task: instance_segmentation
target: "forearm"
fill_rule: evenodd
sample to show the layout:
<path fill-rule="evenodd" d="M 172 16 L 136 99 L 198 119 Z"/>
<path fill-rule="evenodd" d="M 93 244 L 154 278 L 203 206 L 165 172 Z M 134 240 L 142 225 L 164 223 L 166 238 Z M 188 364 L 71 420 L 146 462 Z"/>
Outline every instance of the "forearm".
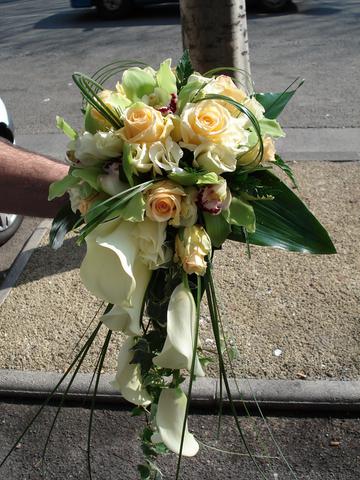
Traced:
<path fill-rule="evenodd" d="M 13 146 L 7 142 L 0 139 L 0 212 L 12 213 L 16 213 L 24 215 L 48 218 L 52 218 L 66 201 L 65 197 L 49 202 L 47 201 L 49 185 L 53 182 L 62 178 L 67 174 L 68 166 L 55 161 L 41 155 L 30 152 L 18 147 Z"/>

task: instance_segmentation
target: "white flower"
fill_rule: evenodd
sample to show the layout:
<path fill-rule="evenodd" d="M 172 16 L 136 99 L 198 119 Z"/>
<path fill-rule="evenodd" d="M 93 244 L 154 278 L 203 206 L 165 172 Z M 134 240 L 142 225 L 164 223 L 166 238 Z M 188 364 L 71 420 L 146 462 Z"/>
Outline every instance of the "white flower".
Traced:
<path fill-rule="evenodd" d="M 194 299 L 189 289 L 188 289 L 182 283 L 176 287 L 171 296 L 167 313 L 167 335 L 165 343 L 161 352 L 153 360 L 154 364 L 163 368 L 180 369 L 185 368 L 190 372 L 193 355 L 193 349 L 195 341 L 196 313 L 196 308 Z M 196 354 L 194 374 L 197 376 L 205 376 Z"/>
<path fill-rule="evenodd" d="M 85 132 L 75 140 L 71 141 L 68 145 L 68 150 L 74 151 L 75 158 L 85 166 L 94 166 L 102 163 L 107 159 L 119 157 L 121 155 L 123 142 L 113 131 L 104 132 L 100 131 L 94 135 L 88 132 Z"/>
<path fill-rule="evenodd" d="M 132 307 L 132 299 L 136 286 L 136 280 L 134 275 L 135 263 L 141 263 L 135 267 L 138 275 L 144 276 L 148 276 L 148 267 L 137 257 L 138 251 L 138 247 L 137 243 L 134 239 L 133 234 L 136 224 L 132 222 L 113 220 L 100 225 L 93 230 L 86 238 L 87 248 L 87 252 L 80 269 L 80 276 L 86 288 L 92 293 L 98 297 L 110 303 L 124 307 Z"/>
<path fill-rule="evenodd" d="M 147 269 L 145 270 L 142 262 L 139 261 L 135 262 L 133 273 L 136 283 L 135 289 L 131 298 L 132 302 L 132 306 L 130 307 L 115 305 L 112 308 L 108 313 L 103 315 L 100 319 L 110 330 L 117 331 L 121 331 L 127 335 L 132 335 L 134 336 L 141 335 L 140 318 L 143 302 L 147 287 L 151 277 L 151 270 Z"/>
<path fill-rule="evenodd" d="M 237 161 L 236 159 L 237 151 L 220 144 L 214 144 L 204 143 L 197 147 L 194 152 L 194 166 L 212 172 L 219 174 L 226 172 L 230 172 L 235 170 Z M 245 139 L 245 133 L 244 136 L 244 144 L 248 143 Z"/>
<path fill-rule="evenodd" d="M 138 254 L 144 264 L 148 266 L 149 269 L 153 270 L 159 268 L 161 265 L 170 260 L 171 256 L 171 252 L 164 247 L 164 243 L 166 238 L 166 232 L 167 222 L 158 222 L 150 220 L 147 216 L 144 220 L 145 221 L 137 223 L 136 229 L 134 231 L 134 235 L 137 240 L 139 248 L 139 252 Z"/>
<path fill-rule="evenodd" d="M 187 398 L 180 388 L 168 388 L 162 390 L 159 399 L 156 417 L 156 423 L 159 435 L 154 435 L 152 439 L 154 442 L 161 441 L 166 445 L 168 449 L 179 455 L 180 449 L 183 425 L 185 417 L 186 411 Z M 189 433 L 186 420 L 186 425 L 182 453 L 185 456 L 195 456 L 199 449 L 199 445 L 192 434 Z"/>
<path fill-rule="evenodd" d="M 153 168 L 153 164 L 150 160 L 149 153 L 149 146 L 146 143 L 142 144 L 131 144 L 131 152 L 132 156 L 131 163 L 132 165 L 138 173 L 144 173 L 148 172 Z"/>
<path fill-rule="evenodd" d="M 152 399 L 146 389 L 142 386 L 140 366 L 139 364 L 130 364 L 134 355 L 131 349 L 134 345 L 134 337 L 129 337 L 124 343 L 119 352 L 118 359 L 117 371 L 115 379 L 112 383 L 120 392 L 126 400 L 136 405 L 141 405 L 145 406 L 151 403 Z"/>
<path fill-rule="evenodd" d="M 154 143 L 150 146 L 149 152 L 149 156 L 152 163 L 154 167 L 154 171 L 159 174 L 161 174 L 161 169 L 166 171 L 170 171 L 179 166 L 179 162 L 183 155 L 183 151 L 177 143 L 173 141 L 170 136 L 166 138 L 164 143 L 159 141 Z"/>

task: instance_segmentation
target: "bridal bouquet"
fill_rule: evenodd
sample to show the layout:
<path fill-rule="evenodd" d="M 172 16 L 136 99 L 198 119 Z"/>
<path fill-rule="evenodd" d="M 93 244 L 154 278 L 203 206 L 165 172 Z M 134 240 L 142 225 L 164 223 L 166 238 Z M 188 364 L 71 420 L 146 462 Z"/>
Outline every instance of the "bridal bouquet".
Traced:
<path fill-rule="evenodd" d="M 53 246 L 59 248 L 67 231 L 76 230 L 79 243 L 86 241 L 87 252 L 80 269 L 81 280 L 89 291 L 108 305 L 97 328 L 79 354 L 79 362 L 84 357 L 91 342 L 102 324 L 109 330 L 98 361 L 95 391 L 112 332 L 121 332 L 127 336 L 118 354 L 118 365 L 114 383 L 125 399 L 135 405 L 134 414 L 145 414 L 146 425 L 141 437 L 145 460 L 139 469 L 141 479 L 160 478 L 161 474 L 155 463 L 157 454 L 171 451 L 183 456 L 194 456 L 200 447 L 196 439 L 188 430 L 187 417 L 193 382 L 204 374 L 209 357 L 202 349 L 199 340 L 199 313 L 202 296 L 206 295 L 216 346 L 220 374 L 233 412 L 236 417 L 225 366 L 227 352 L 212 274 L 213 253 L 228 239 L 251 245 L 270 246 L 297 252 L 334 253 L 334 247 L 325 230 L 295 194 L 273 171 L 280 168 L 296 186 L 291 169 L 276 153 L 275 140 L 285 134 L 276 119 L 296 90 L 291 87 L 282 93 L 250 93 L 217 68 L 202 75 L 194 71 L 186 51 L 176 68 L 172 68 L 170 59 L 163 61 L 157 70 L 138 62 L 115 62 L 100 69 L 91 77 L 78 73 L 73 77 L 83 96 L 84 131 L 77 132 L 58 116 L 58 125 L 70 139 L 66 155 L 70 168 L 67 176 L 50 187 L 50 199 L 69 193 L 69 203 L 54 220 L 51 235 Z M 188 388 L 184 391 L 182 384 L 188 374 Z M 111 91 L 104 86 L 111 78 L 113 82 Z"/>

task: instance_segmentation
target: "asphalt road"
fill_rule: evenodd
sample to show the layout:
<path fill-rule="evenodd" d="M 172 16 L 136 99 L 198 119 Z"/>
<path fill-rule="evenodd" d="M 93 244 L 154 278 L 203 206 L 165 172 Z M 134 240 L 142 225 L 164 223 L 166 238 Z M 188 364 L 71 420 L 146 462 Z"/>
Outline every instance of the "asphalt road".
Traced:
<path fill-rule="evenodd" d="M 13 114 L 19 134 L 55 133 L 55 115 L 60 114 L 76 127 L 81 126 L 81 116 L 79 111 L 80 97 L 70 77 L 74 71 L 93 72 L 97 67 L 116 59 L 141 59 L 155 66 L 164 58 L 171 57 L 177 62 L 182 50 L 179 12 L 176 6 L 139 10 L 128 18 L 116 21 L 102 21 L 97 18 L 94 10 L 70 9 L 68 0 L 1 0 L 0 5 L 0 93 Z M 356 0 L 301 0 L 296 3 L 299 11 L 278 15 L 266 15 L 250 10 L 248 16 L 248 24 L 253 77 L 258 90 L 281 90 L 298 76 L 306 78 L 306 82 L 290 109 L 281 118 L 285 127 L 360 127 L 359 102 L 360 58 L 358 54 L 360 45 L 360 2 Z"/>
<path fill-rule="evenodd" d="M 358 419 L 344 418 L 292 418 L 270 417 L 268 423 L 284 455 L 291 464 L 296 476 L 292 476 L 280 460 L 265 458 L 259 460 L 265 471 L 267 480 L 358 480 L 360 456 L 359 444 L 360 434 Z M 55 412 L 55 407 L 48 407 L 43 413 L 0 472 L 0 477 L 12 480 L 71 480 L 88 480 L 86 457 L 89 409 L 74 407 L 63 409 L 51 440 L 43 467 L 40 462 L 42 449 Z M 198 412 L 189 418 L 190 428 L 202 443 L 217 448 L 211 449 L 202 445 L 197 457 L 183 460 L 181 480 L 221 480 L 254 480 L 260 478 L 252 462 L 244 453 L 244 449 L 234 428 L 234 419 L 224 415 L 219 443 L 215 442 L 217 417 Z M 142 459 L 137 438 L 143 427 L 143 419 L 129 416 L 129 412 L 122 410 L 99 409 L 95 413 L 92 438 L 92 458 L 93 480 L 134 480 L 139 478 L 135 467 Z M 2 403 L 0 407 L 1 420 L 0 439 L 0 460 L 4 457 L 10 447 L 38 407 L 20 404 Z M 279 456 L 261 418 L 240 418 L 245 437 L 253 453 L 268 457 Z M 175 479 L 176 455 L 165 455 L 160 463 L 166 480 Z M 215 449 L 226 450 L 229 454 Z"/>

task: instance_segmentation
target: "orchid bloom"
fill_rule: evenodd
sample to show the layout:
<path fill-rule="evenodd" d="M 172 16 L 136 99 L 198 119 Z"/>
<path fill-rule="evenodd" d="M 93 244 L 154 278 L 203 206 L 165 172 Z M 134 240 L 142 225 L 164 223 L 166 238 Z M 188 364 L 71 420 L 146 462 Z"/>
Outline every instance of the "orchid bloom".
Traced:
<path fill-rule="evenodd" d="M 183 424 L 186 412 L 187 397 L 180 388 L 167 388 L 162 390 L 159 399 L 156 417 L 156 422 L 158 433 L 153 435 L 152 440 L 155 444 L 161 441 L 166 445 L 168 449 L 178 454 L 180 453 L 180 448 Z M 182 455 L 190 457 L 196 455 L 199 449 L 199 445 L 192 434 L 188 430 L 186 420 L 186 425 L 182 451 Z"/>
<path fill-rule="evenodd" d="M 162 351 L 153 360 L 154 364 L 163 368 L 180 369 L 184 368 L 190 371 L 192 362 L 196 321 L 196 308 L 193 296 L 188 288 L 182 283 L 176 287 L 171 296 L 167 313 L 167 336 Z M 196 354 L 194 374 L 197 376 L 205 376 Z"/>

